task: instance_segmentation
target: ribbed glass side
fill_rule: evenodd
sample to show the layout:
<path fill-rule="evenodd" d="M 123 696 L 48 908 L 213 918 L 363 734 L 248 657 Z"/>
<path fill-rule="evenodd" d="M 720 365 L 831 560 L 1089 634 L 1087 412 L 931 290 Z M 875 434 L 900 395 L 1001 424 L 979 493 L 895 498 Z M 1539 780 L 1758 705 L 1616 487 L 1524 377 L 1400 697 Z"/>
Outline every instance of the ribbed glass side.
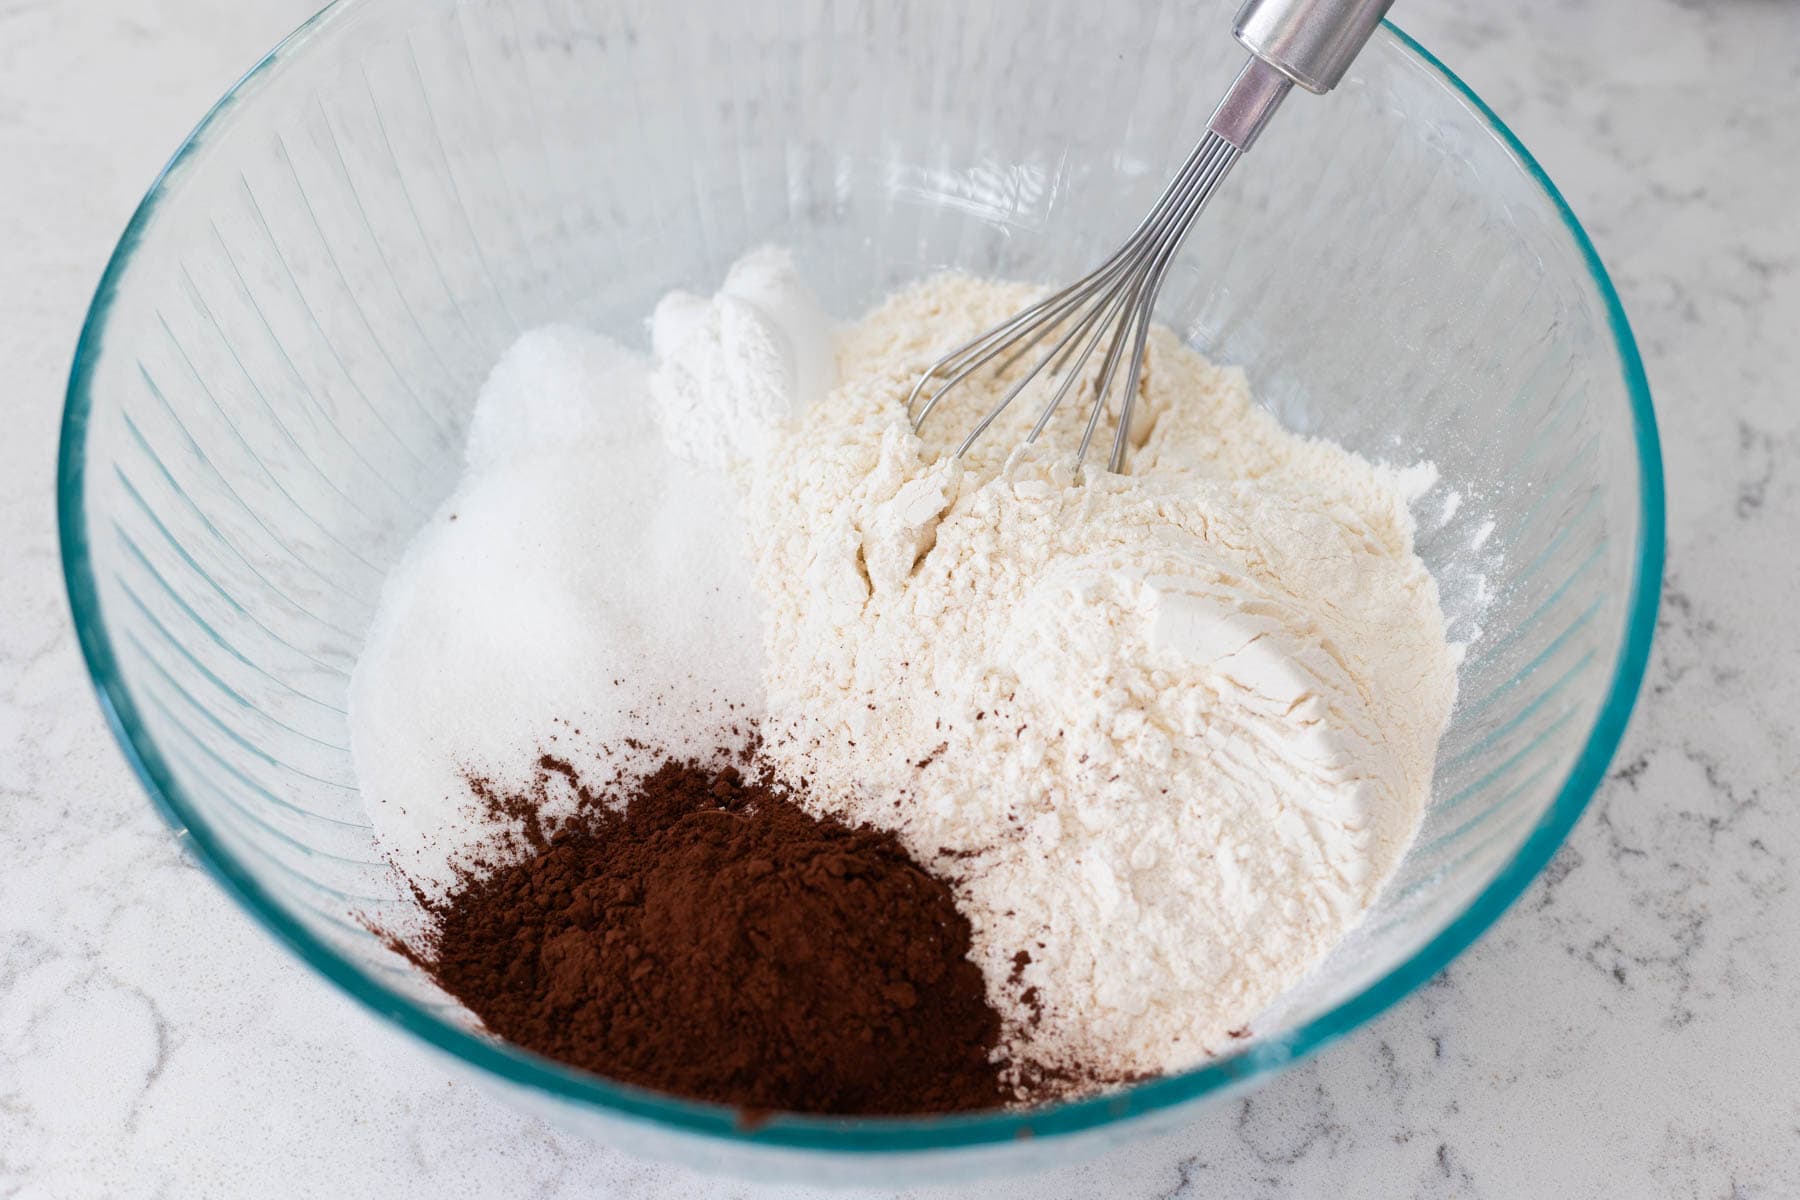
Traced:
<path fill-rule="evenodd" d="M 464 1057 L 482 1057 L 434 1019 L 431 992 L 359 924 L 398 900 L 373 850 L 346 748 L 345 685 L 385 570 L 456 476 L 465 417 L 484 372 L 519 330 L 572 319 L 641 345 L 646 311 L 670 285 L 710 286 L 739 252 L 767 239 L 789 243 L 833 310 L 848 317 L 891 287 L 943 266 L 1050 282 L 1078 275 L 1130 228 L 1187 152 L 1238 61 L 1224 7 L 1033 0 L 927 7 L 829 0 L 670 5 L 573 0 L 366 0 L 339 8 L 257 73 L 203 129 L 127 236 L 82 345 L 64 457 L 72 595 L 98 673 L 158 789 L 231 881 L 329 973 Z M 1389 461 L 1435 463 L 1441 481 L 1419 504 L 1420 541 L 1467 657 L 1428 822 L 1387 899 L 1352 942 L 1289 1000 L 1243 1061 L 1141 1098 L 1144 1108 L 1204 1092 L 1311 1047 L 1470 906 L 1549 815 L 1612 690 L 1614 718 L 1646 529 L 1643 449 L 1615 315 L 1562 211 L 1479 110 L 1386 32 L 1330 100 L 1296 96 L 1207 211 L 1165 293 L 1160 316 L 1213 356 L 1246 367 L 1259 397 L 1291 425 Z M 897 1144 L 854 1122 L 789 1139 L 848 1148 L 1011 1138 L 1012 1122 L 927 1123 Z M 615 1093 L 495 1051 L 483 1064 L 564 1095 L 573 1109 L 630 1105 Z M 729 1136 L 729 1120 L 693 1107 L 634 1101 L 640 1111 Z M 1074 1109 L 1067 1128 L 1106 1123 L 1113 1110 Z"/>

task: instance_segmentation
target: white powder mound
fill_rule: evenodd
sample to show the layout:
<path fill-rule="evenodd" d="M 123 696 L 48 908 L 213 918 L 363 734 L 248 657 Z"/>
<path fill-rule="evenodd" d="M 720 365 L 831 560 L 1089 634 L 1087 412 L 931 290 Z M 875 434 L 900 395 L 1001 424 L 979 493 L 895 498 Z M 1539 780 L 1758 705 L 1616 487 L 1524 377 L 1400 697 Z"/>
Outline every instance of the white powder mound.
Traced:
<path fill-rule="evenodd" d="M 845 335 L 838 349 L 842 384 L 752 473 L 750 506 L 758 579 L 769 610 L 766 745 L 786 775 L 807 781 L 816 806 L 897 831 L 912 852 L 956 879 L 991 995 L 1008 1021 L 1011 1050 L 1029 1061 L 1120 1074 L 1180 1069 L 1218 1050 L 1356 924 L 1414 836 L 1429 792 L 1435 748 L 1455 695 L 1455 670 L 1433 579 L 1413 551 L 1406 495 L 1420 481 L 1288 432 L 1251 403 L 1242 373 L 1214 367 L 1160 329 L 1153 335 L 1127 474 L 1074 477 L 1068 465 L 1084 414 L 1070 403 L 1033 450 L 1007 457 L 1034 416 L 1029 392 L 959 466 L 944 456 L 1006 384 L 980 380 L 950 393 L 919 438 L 904 421 L 903 402 L 922 364 L 1033 298 L 1026 288 L 946 276 L 902 292 Z"/>
<path fill-rule="evenodd" d="M 501 359 L 479 397 L 469 436 L 467 474 L 390 574 L 350 684 L 350 725 L 357 776 L 382 849 L 429 892 L 444 887 L 467 851 L 494 831 L 473 805 L 469 776 L 522 786 L 541 752 L 553 752 L 595 781 L 630 771 L 625 738 L 650 736 L 672 752 L 707 757 L 734 723 L 747 730 L 761 709 L 759 616 L 729 483 L 685 466 L 668 453 L 650 415 L 647 363 L 605 339 L 570 328 L 529 332 Z"/>
<path fill-rule="evenodd" d="M 788 250 L 768 246 L 743 256 L 732 266 L 717 294 L 708 299 L 683 291 L 670 292 L 658 305 L 652 321 L 653 346 L 658 362 L 651 382 L 659 423 L 673 453 L 700 466 L 717 467 L 762 455 L 791 416 L 811 407 L 831 386 L 834 374 L 830 324 L 797 274 Z"/>

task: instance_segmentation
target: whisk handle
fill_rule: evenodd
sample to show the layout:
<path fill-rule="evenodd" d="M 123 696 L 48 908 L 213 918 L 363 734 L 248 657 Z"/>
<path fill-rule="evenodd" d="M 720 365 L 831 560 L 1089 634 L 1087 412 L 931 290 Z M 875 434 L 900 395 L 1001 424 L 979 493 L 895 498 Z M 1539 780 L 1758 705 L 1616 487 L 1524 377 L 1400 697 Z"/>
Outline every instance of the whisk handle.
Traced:
<path fill-rule="evenodd" d="M 1233 30 L 1235 38 L 1256 57 L 1302 87 L 1319 95 L 1336 87 L 1389 8 L 1393 0 L 1246 0 L 1237 13 Z"/>

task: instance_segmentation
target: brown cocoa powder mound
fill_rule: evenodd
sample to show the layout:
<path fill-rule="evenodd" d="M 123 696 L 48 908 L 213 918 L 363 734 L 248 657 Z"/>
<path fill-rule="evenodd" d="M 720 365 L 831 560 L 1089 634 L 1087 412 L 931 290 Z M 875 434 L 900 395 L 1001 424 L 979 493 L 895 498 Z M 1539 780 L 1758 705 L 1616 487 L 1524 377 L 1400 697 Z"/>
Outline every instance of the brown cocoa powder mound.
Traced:
<path fill-rule="evenodd" d="M 618 1080 L 745 1109 L 840 1114 L 938 1113 L 996 1107 L 1006 1099 L 993 1053 L 1001 1027 L 978 967 L 969 960 L 970 929 L 947 884 L 921 869 L 890 834 L 811 817 L 781 790 L 727 769 L 669 762 L 634 789 L 622 813 L 597 805 L 536 843 L 527 856 L 472 879 L 430 909 L 431 933 L 411 955 L 498 1035 L 539 1054 Z"/>

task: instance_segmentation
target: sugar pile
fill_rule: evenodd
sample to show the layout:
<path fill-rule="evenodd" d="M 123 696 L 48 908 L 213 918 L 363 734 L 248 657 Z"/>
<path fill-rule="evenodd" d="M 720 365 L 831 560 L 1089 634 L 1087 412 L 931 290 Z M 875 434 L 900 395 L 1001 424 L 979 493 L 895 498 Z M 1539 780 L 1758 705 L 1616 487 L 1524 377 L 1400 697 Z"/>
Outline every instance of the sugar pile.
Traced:
<path fill-rule="evenodd" d="M 752 723 L 763 706 L 758 605 L 734 512 L 736 495 L 718 472 L 695 470 L 670 453 L 653 417 L 649 364 L 606 339 L 568 327 L 526 333 L 492 370 L 471 420 L 465 476 L 390 573 L 350 684 L 352 750 L 364 799 L 384 853 L 429 891 L 447 885 L 470 849 L 494 833 L 473 805 L 469 777 L 516 789 L 531 780 L 540 752 L 552 750 L 590 780 L 607 780 L 638 768 L 627 742 L 651 729 L 668 752 L 707 757 Z M 560 816 L 571 795 L 545 815 Z"/>

